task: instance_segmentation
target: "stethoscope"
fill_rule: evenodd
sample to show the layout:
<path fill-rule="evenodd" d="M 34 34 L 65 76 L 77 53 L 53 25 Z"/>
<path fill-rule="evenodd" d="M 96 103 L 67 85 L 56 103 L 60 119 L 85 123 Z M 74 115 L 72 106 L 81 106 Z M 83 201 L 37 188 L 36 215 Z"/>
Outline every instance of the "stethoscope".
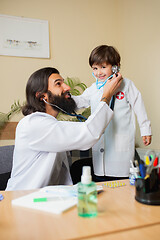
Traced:
<path fill-rule="evenodd" d="M 76 114 L 75 112 L 73 112 L 74 114 L 69 113 L 64 110 L 58 106 L 54 104 L 52 104 L 48 102 L 43 98 L 42 100 L 47 104 L 55 107 L 59 110 L 70 116 L 76 117 L 78 120 L 78 121 L 82 122 L 82 120 L 86 120 L 88 119 L 80 114 Z"/>
<path fill-rule="evenodd" d="M 106 83 L 109 79 L 112 79 L 113 75 L 118 73 L 120 71 L 120 67 L 116 65 L 113 65 L 112 68 L 112 73 L 104 82 L 97 80 L 99 79 L 95 77 L 94 73 L 91 74 L 96 78 L 96 85 L 97 89 L 101 89 Z M 113 111 L 114 110 L 115 96 L 113 95 L 110 102 L 110 107 Z"/>
<path fill-rule="evenodd" d="M 113 65 L 112 68 L 112 74 L 103 82 L 98 80 L 98 78 L 96 78 L 93 72 L 92 74 L 95 78 L 96 79 L 96 83 L 97 89 L 99 89 L 103 87 L 109 79 L 112 79 L 113 75 L 118 73 L 120 71 L 120 67 L 116 65 Z"/>
<path fill-rule="evenodd" d="M 48 102 L 43 98 L 42 100 L 47 104 L 55 107 L 59 110 L 70 116 L 76 117 L 78 120 L 78 121 L 82 122 L 82 120 L 87 120 L 87 118 L 80 114 L 75 114 L 77 113 L 73 112 L 74 114 L 69 113 L 65 111 L 65 110 L 54 104 L 52 104 Z M 112 70 L 113 74 L 108 77 L 105 81 L 106 82 L 99 82 L 98 80 L 92 72 L 92 74 L 96 79 L 96 84 L 98 89 L 99 89 L 104 86 L 107 81 L 108 80 L 112 78 L 114 74 L 117 74 L 119 72 L 120 68 L 119 66 L 115 65 L 113 67 L 112 65 Z M 113 111 L 114 105 L 114 97 L 112 97 L 110 107 Z"/>

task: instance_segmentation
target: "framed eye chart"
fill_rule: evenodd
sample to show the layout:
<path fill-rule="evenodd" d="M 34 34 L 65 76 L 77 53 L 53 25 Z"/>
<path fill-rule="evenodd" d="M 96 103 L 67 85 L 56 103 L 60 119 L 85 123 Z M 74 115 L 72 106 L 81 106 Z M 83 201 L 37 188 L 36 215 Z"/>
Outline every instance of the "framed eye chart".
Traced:
<path fill-rule="evenodd" d="M 49 50 L 49 30 L 48 21 L 46 20 L 32 19 L 28 18 L 5 15 L 0 14 L 0 55 L 13 56 L 23 57 L 44 58 L 48 58 L 50 57 Z"/>

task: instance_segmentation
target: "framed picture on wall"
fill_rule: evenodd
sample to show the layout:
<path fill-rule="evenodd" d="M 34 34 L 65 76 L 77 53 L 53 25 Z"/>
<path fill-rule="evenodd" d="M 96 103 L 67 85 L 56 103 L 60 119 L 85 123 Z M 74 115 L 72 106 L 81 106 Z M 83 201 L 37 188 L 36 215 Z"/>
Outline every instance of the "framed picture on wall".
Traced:
<path fill-rule="evenodd" d="M 48 21 L 46 20 L 32 19 L 28 18 L 11 16 L 7 15 L 1 15 L 0 13 L 0 55 L 14 56 L 23 57 L 44 58 L 48 58 L 50 57 L 49 50 L 49 30 Z"/>

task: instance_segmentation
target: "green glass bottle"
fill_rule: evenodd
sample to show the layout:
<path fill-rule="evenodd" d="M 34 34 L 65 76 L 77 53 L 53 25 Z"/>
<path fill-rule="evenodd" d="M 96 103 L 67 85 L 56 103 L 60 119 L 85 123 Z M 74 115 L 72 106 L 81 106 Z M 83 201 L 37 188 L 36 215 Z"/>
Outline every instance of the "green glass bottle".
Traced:
<path fill-rule="evenodd" d="M 96 184 L 92 181 L 91 174 L 91 168 L 88 166 L 84 166 L 83 169 L 83 173 L 81 177 L 81 181 L 82 182 L 78 183 L 78 215 L 82 217 L 92 218 L 97 216 L 97 188 Z"/>

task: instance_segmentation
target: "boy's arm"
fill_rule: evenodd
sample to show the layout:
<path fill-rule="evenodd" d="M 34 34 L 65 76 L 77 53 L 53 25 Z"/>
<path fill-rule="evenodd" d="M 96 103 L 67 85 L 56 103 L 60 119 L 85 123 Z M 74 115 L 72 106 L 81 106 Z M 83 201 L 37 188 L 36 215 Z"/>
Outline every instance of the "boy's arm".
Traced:
<path fill-rule="evenodd" d="M 132 81 L 130 81 L 130 83 L 128 91 L 129 95 L 128 94 L 130 104 L 134 111 L 137 117 L 137 119 L 140 129 L 141 136 L 143 137 L 143 141 L 145 145 L 149 145 L 151 141 L 151 134 L 152 136 L 151 129 L 151 124 L 149 120 L 148 119 L 144 104 L 141 94 L 138 89 L 137 89 Z"/>
<path fill-rule="evenodd" d="M 72 97 L 76 103 L 77 105 L 77 109 L 86 108 L 88 108 L 90 105 L 90 98 L 93 93 L 92 90 L 93 87 L 92 86 L 88 88 L 80 95 L 76 96 L 71 95 L 73 96 Z"/>

